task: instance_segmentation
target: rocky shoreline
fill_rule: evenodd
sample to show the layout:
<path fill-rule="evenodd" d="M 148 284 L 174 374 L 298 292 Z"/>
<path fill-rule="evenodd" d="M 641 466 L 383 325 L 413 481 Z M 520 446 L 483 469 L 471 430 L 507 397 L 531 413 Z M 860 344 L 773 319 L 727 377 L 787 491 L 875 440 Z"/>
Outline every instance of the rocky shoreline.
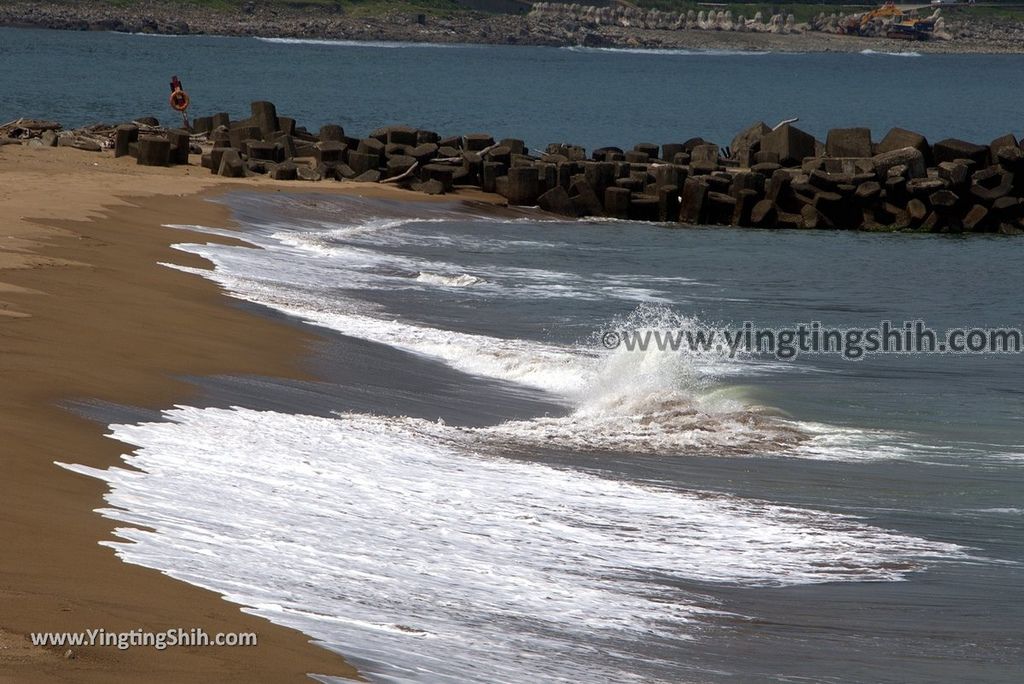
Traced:
<path fill-rule="evenodd" d="M 576 144 L 552 143 L 542 150 L 531 150 L 519 139 L 496 140 L 486 132 L 444 136 L 432 131 L 404 126 L 384 126 L 364 138 L 349 137 L 340 125 L 326 125 L 313 133 L 277 111 L 272 102 L 256 101 L 246 119 L 234 120 L 225 112 L 192 120 L 190 130 L 161 128 L 155 118 L 65 132 L 54 122 L 18 120 L 0 127 L 0 142 L 38 147 L 65 146 L 97 152 L 112 148 L 118 157 L 131 156 L 142 166 L 188 165 L 195 154 L 211 173 L 231 178 L 262 175 L 278 181 L 347 182 L 391 185 L 436 196 L 468 187 L 505 198 L 509 206 L 534 206 L 568 218 L 603 217 L 677 225 L 719 225 L 771 229 L 783 228 L 948 233 L 1024 234 L 1024 147 L 1012 132 L 983 145 L 951 138 L 932 143 L 916 132 L 894 127 L 877 143 L 867 128 L 831 129 L 824 143 L 786 121 L 771 127 L 760 121 L 735 136 L 727 147 L 699 138 L 676 142 L 640 143 L 629 150 L 606 146 L 589 152 Z"/>
<path fill-rule="evenodd" d="M 548 11 L 536 8 L 528 15 L 486 14 L 458 11 L 446 15 L 393 12 L 370 17 L 348 15 L 333 8 L 304 7 L 248 2 L 237 10 L 219 10 L 193 5 L 155 0 L 123 5 L 95 3 L 12 2 L 0 4 L 0 26 L 183 35 L 197 34 L 340 40 L 534 45 L 539 46 L 576 46 L 635 49 L 678 49 L 795 52 L 857 52 L 862 51 L 952 53 L 1024 53 L 1024 22 L 999 22 L 958 14 L 943 21 L 944 40 L 914 41 L 841 35 L 796 27 L 790 18 L 783 18 L 777 30 L 724 30 L 719 26 L 704 26 L 695 21 L 661 21 L 655 13 L 639 12 L 636 18 L 609 24 L 586 17 L 587 7 L 575 6 L 584 12 Z"/>

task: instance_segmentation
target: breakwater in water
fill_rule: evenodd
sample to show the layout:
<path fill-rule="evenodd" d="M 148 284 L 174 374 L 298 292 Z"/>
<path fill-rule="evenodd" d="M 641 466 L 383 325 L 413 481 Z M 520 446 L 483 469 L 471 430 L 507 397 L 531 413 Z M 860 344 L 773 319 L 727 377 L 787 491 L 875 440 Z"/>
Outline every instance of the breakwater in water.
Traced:
<path fill-rule="evenodd" d="M 1024 150 L 1012 132 L 984 144 L 949 138 L 933 143 L 914 131 L 895 127 L 876 143 L 867 128 L 831 129 L 823 143 L 788 121 L 771 127 L 760 121 L 735 136 L 727 146 L 697 137 L 678 142 L 640 143 L 629 150 L 607 146 L 589 151 L 574 144 L 554 143 L 539 151 L 528 149 L 523 140 L 473 133 L 444 137 L 432 131 L 405 126 L 380 127 L 365 138 L 350 138 L 340 125 L 325 125 L 314 133 L 279 115 L 271 101 L 252 102 L 250 117 L 233 121 L 227 112 L 193 120 L 190 130 L 161 128 L 156 120 L 142 120 L 113 127 L 61 132 L 57 123 L 14 121 L 0 133 L 31 145 L 68 145 L 94 150 L 112 146 L 118 156 L 132 155 L 143 165 L 187 164 L 190 154 L 201 154 L 202 166 L 229 178 L 263 173 L 277 180 L 344 181 L 393 184 L 430 194 L 443 194 L 464 186 L 503 196 L 511 206 L 537 206 L 551 213 L 572 217 L 604 217 L 675 224 L 783 228 L 1024 233 Z"/>

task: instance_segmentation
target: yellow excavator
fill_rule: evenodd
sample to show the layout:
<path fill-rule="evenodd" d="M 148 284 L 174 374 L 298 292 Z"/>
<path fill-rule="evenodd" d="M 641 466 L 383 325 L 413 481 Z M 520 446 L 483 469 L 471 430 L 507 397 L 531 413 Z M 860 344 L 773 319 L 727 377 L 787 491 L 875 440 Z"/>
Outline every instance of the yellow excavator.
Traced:
<path fill-rule="evenodd" d="M 935 23 L 935 15 L 922 19 L 906 14 L 890 0 L 879 7 L 859 15 L 850 16 L 842 28 L 844 33 L 869 37 L 877 37 L 882 36 L 912 40 L 926 40 L 931 37 Z"/>

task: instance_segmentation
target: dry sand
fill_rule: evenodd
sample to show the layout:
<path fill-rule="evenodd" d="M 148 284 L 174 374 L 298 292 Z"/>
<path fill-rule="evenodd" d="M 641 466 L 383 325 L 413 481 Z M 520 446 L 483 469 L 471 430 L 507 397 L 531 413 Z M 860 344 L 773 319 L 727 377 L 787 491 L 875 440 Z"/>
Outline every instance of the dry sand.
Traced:
<path fill-rule="evenodd" d="M 163 168 L 137 167 L 132 159 L 68 149 L 1 146 L 0 151 L 0 446 L 3 562 L 0 569 L 0 682 L 265 682 L 309 681 L 304 673 L 358 676 L 342 658 L 310 643 L 308 637 L 244 613 L 215 594 L 122 561 L 97 541 L 112 539 L 113 523 L 91 511 L 103 506 L 104 483 L 55 467 L 54 460 L 104 468 L 118 464 L 127 447 L 103 436 L 104 427 L 61 409 L 57 403 L 68 398 L 90 398 L 159 409 L 186 401 L 193 389 L 175 378 L 182 375 L 243 373 L 304 378 L 297 361 L 315 335 L 237 309 L 210 281 L 157 265 L 162 261 L 209 268 L 202 259 L 169 248 L 173 242 L 214 239 L 161 227 L 162 223 L 231 225 L 227 210 L 201 198 L 230 188 L 309 189 L 311 184 L 275 183 L 263 178 L 227 181 L 196 166 Z M 141 629 L 156 632 L 178 627 L 216 632 L 258 632 L 259 645 L 246 648 L 79 648 L 66 658 L 66 649 L 32 647 L 26 636 L 31 632 Z M 390 187 L 332 183 L 317 184 L 316 190 L 425 199 Z"/>

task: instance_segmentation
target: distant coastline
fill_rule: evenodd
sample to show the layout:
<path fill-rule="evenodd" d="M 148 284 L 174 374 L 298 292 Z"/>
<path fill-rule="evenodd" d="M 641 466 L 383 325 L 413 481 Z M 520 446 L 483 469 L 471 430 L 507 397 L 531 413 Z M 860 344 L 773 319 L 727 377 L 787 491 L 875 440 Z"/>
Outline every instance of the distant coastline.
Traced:
<path fill-rule="evenodd" d="M 130 4 L 39 2 L 0 2 L 0 26 L 47 29 L 109 31 L 166 35 L 215 35 L 248 37 L 410 42 L 422 43 L 600 47 L 605 48 L 768 51 L 775 52 L 896 52 L 986 54 L 1024 52 L 1024 22 L 964 14 L 950 15 L 947 24 L 952 40 L 913 41 L 859 37 L 811 31 L 787 34 L 684 29 L 652 29 L 635 26 L 603 26 L 552 16 L 483 13 L 462 11 L 420 13 L 414 9 L 384 11 L 378 14 L 346 13 L 337 5 L 246 3 L 236 8 L 148 0 Z"/>

